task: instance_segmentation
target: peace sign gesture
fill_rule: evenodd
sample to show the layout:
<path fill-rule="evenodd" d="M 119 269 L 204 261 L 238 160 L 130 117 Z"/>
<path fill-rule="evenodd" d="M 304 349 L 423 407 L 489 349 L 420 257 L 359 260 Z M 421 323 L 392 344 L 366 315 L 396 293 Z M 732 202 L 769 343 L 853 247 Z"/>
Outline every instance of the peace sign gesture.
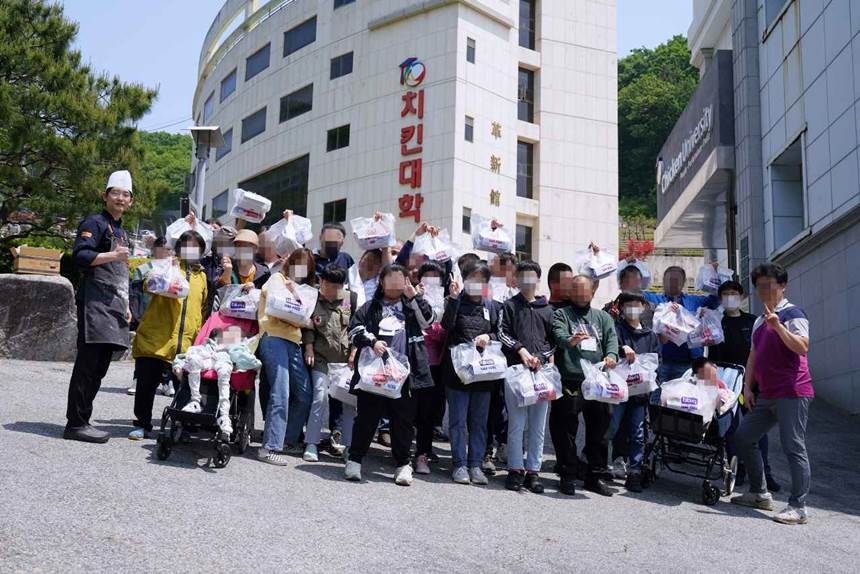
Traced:
<path fill-rule="evenodd" d="M 765 305 L 765 311 L 764 318 L 767 325 L 773 329 L 777 329 L 781 324 L 779 316 L 767 305 Z"/>

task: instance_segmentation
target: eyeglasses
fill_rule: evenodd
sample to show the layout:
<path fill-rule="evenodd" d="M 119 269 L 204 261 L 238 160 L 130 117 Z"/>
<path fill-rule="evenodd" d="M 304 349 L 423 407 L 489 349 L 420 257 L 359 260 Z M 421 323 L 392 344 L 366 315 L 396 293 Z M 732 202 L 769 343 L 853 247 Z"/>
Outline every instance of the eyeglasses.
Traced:
<path fill-rule="evenodd" d="M 116 199 L 122 198 L 125 199 L 130 199 L 133 195 L 128 191 L 112 189 L 108 193 L 109 196 Z"/>

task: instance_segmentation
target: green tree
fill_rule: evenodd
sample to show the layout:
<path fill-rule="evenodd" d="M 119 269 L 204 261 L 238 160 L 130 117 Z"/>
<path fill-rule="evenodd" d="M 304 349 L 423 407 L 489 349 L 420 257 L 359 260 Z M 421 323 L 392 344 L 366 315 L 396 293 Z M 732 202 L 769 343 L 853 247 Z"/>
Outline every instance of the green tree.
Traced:
<path fill-rule="evenodd" d="M 618 61 L 619 180 L 619 212 L 622 217 L 656 217 L 656 159 L 662 146 L 698 84 L 699 71 L 689 64 L 690 55 L 685 36 L 678 35 L 653 49 L 638 48 Z"/>
<path fill-rule="evenodd" d="M 99 207 L 107 175 L 115 169 L 128 169 L 136 174 L 143 156 L 143 147 L 134 124 L 151 109 L 157 93 L 140 85 L 124 83 L 117 78 L 95 73 L 81 61 L 81 54 L 71 48 L 78 30 L 77 25 L 64 17 L 62 6 L 42 0 L 1 0 L 0 5 L 0 255 L 8 259 L 8 247 L 26 240 L 32 243 L 43 242 L 47 238 L 67 239 L 83 216 Z M 138 214 L 153 209 L 155 202 L 153 191 L 143 179 L 135 178 L 135 209 L 128 215 L 131 223 Z M 24 225 L 9 227 L 10 222 Z"/>
<path fill-rule="evenodd" d="M 180 199 L 185 190 L 185 179 L 191 168 L 191 156 L 193 148 L 193 138 L 189 135 L 172 134 L 164 132 L 140 132 L 139 136 L 144 149 L 144 155 L 138 179 L 145 181 L 153 195 L 154 202 L 151 208 L 141 212 L 141 216 L 148 219 L 157 231 L 173 221 L 165 221 L 164 216 L 166 212 L 178 210 Z"/>

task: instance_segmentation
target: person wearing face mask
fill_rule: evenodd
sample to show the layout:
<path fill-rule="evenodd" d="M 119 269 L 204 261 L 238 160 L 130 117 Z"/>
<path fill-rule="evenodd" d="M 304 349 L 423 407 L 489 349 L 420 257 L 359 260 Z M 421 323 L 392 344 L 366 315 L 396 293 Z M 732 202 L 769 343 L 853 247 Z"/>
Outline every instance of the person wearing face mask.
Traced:
<path fill-rule="evenodd" d="M 435 314 L 422 295 L 420 287 L 416 289 L 407 279 L 407 271 L 400 265 L 388 265 L 381 270 L 378 288 L 372 299 L 364 304 L 351 318 L 349 335 L 352 345 L 356 347 L 359 359 L 364 349 L 369 349 L 379 357 L 384 357 L 390 348 L 409 358 L 410 373 L 402 388 L 400 398 L 394 399 L 356 389 L 360 376 L 356 368 L 351 385 L 352 391 L 357 397 L 357 413 L 353 427 L 353 436 L 345 471 L 345 479 L 360 482 L 362 461 L 368 451 L 382 417 L 387 416 L 391 426 L 391 451 L 396 463 L 395 484 L 408 487 L 413 482 L 410 451 L 413 438 L 416 407 L 415 391 L 433 386 L 422 332 L 435 321 Z"/>
<path fill-rule="evenodd" d="M 202 327 L 208 287 L 206 276 L 199 262 L 206 247 L 204 239 L 195 231 L 185 231 L 176 242 L 175 249 L 179 267 L 189 284 L 189 293 L 184 299 L 177 299 L 155 294 L 142 318 L 132 346 L 132 355 L 135 360 L 135 374 L 136 386 L 133 429 L 127 437 L 132 440 L 150 439 L 152 432 L 152 410 L 156 391 L 166 378 L 170 377 L 172 362 L 177 354 L 183 353 L 191 346 L 198 331 Z"/>
<path fill-rule="evenodd" d="M 315 272 L 318 276 L 326 266 L 333 263 L 345 269 L 351 268 L 355 263 L 352 257 L 342 249 L 346 234 L 346 230 L 342 224 L 335 222 L 324 223 L 319 238 L 320 248 L 313 252 L 315 260 Z"/>
<path fill-rule="evenodd" d="M 648 395 L 632 396 L 625 402 L 613 406 L 608 436 L 613 442 L 613 450 L 615 457 L 627 457 L 627 470 L 625 488 L 631 492 L 642 492 L 641 472 L 645 440 L 645 419 L 648 402 Z M 623 360 L 632 364 L 641 353 L 658 353 L 659 343 L 656 334 L 642 322 L 648 304 L 643 295 L 635 291 L 623 291 L 617 299 L 620 312 L 615 322 L 615 328 Z"/>
<path fill-rule="evenodd" d="M 619 287 L 622 293 L 627 292 L 643 294 L 643 278 L 641 272 L 633 260 L 620 263 L 621 268 L 618 272 Z M 640 321 L 643 326 L 650 329 L 652 327 L 653 319 L 654 306 L 645 299 L 643 311 L 640 317 Z M 621 318 L 621 305 L 619 300 L 621 293 L 616 299 L 607 303 L 602 309 L 610 314 L 615 321 Z"/>
<path fill-rule="evenodd" d="M 612 493 L 599 477 L 607 469 L 608 445 L 606 438 L 610 417 L 607 403 L 584 400 L 580 390 L 584 375 L 579 360 L 583 359 L 595 364 L 603 362 L 609 370 L 617 365 L 619 351 L 617 334 L 611 317 L 604 311 L 592 307 L 593 291 L 593 278 L 585 275 L 576 275 L 572 282 L 571 305 L 555 311 L 553 322 L 553 334 L 556 347 L 555 362 L 561 374 L 563 390 L 563 396 L 553 402 L 550 415 L 550 431 L 558 462 L 557 471 L 560 475 L 560 493 L 574 496 L 578 462 L 576 447 L 579 413 L 583 414 L 585 425 L 585 452 L 588 464 L 584 485 L 586 490 L 610 497 Z"/>
<path fill-rule="evenodd" d="M 245 285 L 259 289 L 267 282 L 271 274 L 266 266 L 255 261 L 256 256 L 259 245 L 259 238 L 255 232 L 247 229 L 242 229 L 236 233 L 233 243 L 233 257 L 223 256 L 221 262 L 223 271 L 219 281 L 219 286 L 232 284 Z"/>
<path fill-rule="evenodd" d="M 756 316 L 741 310 L 744 294 L 743 286 L 735 281 L 727 281 L 720 285 L 718 292 L 724 312 L 722 322 L 724 341 L 717 345 L 708 347 L 708 358 L 713 361 L 736 364 L 742 366 L 746 365 L 752 344 L 752 332 L 756 320 Z M 762 457 L 767 487 L 770 492 L 779 492 L 781 486 L 773 477 L 768 456 L 769 446 L 768 435 L 764 434 L 758 444 Z M 730 459 L 738 453 L 734 435 L 741 417 L 734 417 L 732 425 L 726 434 L 727 447 L 727 455 Z M 745 466 L 741 463 L 738 468 L 735 486 L 744 485 L 746 473 Z M 743 414 L 749 411 L 744 404 L 741 408 Z"/>

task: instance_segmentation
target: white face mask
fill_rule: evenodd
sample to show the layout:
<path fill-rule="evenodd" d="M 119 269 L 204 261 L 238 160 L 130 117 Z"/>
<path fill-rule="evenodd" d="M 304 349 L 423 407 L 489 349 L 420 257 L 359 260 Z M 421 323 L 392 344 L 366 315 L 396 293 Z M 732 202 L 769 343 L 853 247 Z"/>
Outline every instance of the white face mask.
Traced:
<path fill-rule="evenodd" d="M 254 252 L 252 249 L 244 248 L 240 248 L 236 250 L 235 256 L 237 260 L 244 261 L 252 261 L 254 257 Z"/>
<path fill-rule="evenodd" d="M 739 309 L 741 305 L 741 297 L 737 295 L 729 295 L 722 297 L 722 304 L 723 308 L 727 310 L 732 311 Z"/>
<path fill-rule="evenodd" d="M 200 260 L 200 249 L 197 247 L 180 247 L 180 257 L 182 260 L 194 262 Z"/>
<path fill-rule="evenodd" d="M 291 265 L 289 269 L 289 274 L 291 278 L 296 279 L 306 279 L 308 275 L 308 269 L 307 265 L 298 264 L 300 265 Z"/>
<path fill-rule="evenodd" d="M 643 308 L 636 306 L 628 306 L 624 308 L 624 315 L 629 318 L 633 318 L 635 319 L 640 318 L 643 312 Z"/>
<path fill-rule="evenodd" d="M 529 287 L 536 286 L 540 280 L 535 276 L 524 276 L 519 279 L 519 284 L 525 287 Z"/>
<path fill-rule="evenodd" d="M 435 277 L 425 277 L 421 279 L 421 283 L 425 286 L 441 286 L 441 278 Z"/>
<path fill-rule="evenodd" d="M 484 287 L 483 283 L 475 281 L 469 281 L 465 283 L 465 290 L 468 295 L 473 297 L 482 296 L 484 291 Z"/>

